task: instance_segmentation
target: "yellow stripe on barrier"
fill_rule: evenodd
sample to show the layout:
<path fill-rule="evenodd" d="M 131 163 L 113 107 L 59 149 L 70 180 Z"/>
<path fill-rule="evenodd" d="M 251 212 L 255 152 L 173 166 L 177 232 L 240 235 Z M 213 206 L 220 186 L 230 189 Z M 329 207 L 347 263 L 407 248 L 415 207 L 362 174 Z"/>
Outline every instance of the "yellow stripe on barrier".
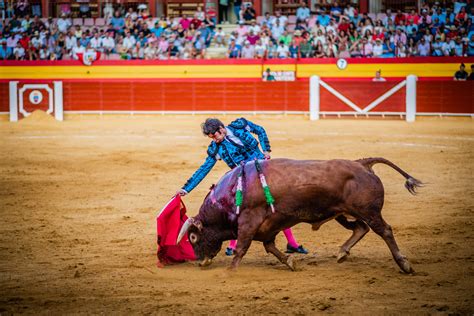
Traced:
<path fill-rule="evenodd" d="M 321 77 L 373 77 L 376 70 L 382 69 L 382 77 L 403 77 L 412 74 L 422 77 L 452 77 L 459 67 L 458 63 L 430 63 L 394 64 L 387 63 L 383 64 L 348 64 L 347 69 L 339 70 L 335 64 L 274 64 L 252 65 L 158 65 L 131 66 L 129 65 L 119 66 L 18 66 L 0 67 L 0 79 L 148 79 L 152 78 L 161 79 L 170 79 L 179 78 L 184 79 L 211 78 L 215 79 L 224 78 L 261 78 L 263 70 L 269 68 L 276 71 L 296 71 L 297 78 L 307 78 L 313 75 L 317 75 Z M 471 64 L 466 64 L 468 70 Z"/>

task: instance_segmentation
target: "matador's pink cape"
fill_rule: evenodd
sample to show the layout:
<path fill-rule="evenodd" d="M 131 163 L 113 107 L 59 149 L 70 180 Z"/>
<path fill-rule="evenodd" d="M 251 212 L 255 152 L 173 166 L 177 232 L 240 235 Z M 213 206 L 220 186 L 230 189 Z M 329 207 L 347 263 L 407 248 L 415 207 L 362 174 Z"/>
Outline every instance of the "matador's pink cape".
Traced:
<path fill-rule="evenodd" d="M 183 238 L 177 246 L 176 242 L 179 232 L 183 224 L 188 217 L 186 215 L 186 208 L 179 195 L 177 195 L 171 199 L 159 213 L 156 220 L 157 226 L 157 236 L 158 248 L 157 253 L 158 261 L 157 263 L 158 267 L 175 263 L 179 263 L 192 260 L 196 260 L 192 246 L 187 238 Z"/>

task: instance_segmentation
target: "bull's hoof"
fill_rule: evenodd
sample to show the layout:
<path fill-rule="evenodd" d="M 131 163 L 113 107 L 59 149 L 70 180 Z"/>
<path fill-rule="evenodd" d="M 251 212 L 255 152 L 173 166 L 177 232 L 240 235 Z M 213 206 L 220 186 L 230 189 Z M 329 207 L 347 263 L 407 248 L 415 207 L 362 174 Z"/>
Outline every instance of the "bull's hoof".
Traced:
<path fill-rule="evenodd" d="M 341 250 L 338 255 L 337 258 L 337 263 L 341 263 L 345 261 L 348 257 L 350 253 L 344 250 Z"/>
<path fill-rule="evenodd" d="M 408 260 L 404 260 L 401 264 L 400 266 L 403 272 L 407 274 L 410 274 L 415 272 L 413 268 L 412 269 L 410 262 L 409 264 Z"/>
<path fill-rule="evenodd" d="M 198 264 L 200 265 L 198 266 L 202 267 L 206 267 L 212 264 L 212 259 L 206 258 Z"/>
<path fill-rule="evenodd" d="M 296 268 L 296 263 L 293 256 L 288 256 L 287 261 L 286 259 L 286 264 L 292 271 L 296 271 L 297 267 Z"/>

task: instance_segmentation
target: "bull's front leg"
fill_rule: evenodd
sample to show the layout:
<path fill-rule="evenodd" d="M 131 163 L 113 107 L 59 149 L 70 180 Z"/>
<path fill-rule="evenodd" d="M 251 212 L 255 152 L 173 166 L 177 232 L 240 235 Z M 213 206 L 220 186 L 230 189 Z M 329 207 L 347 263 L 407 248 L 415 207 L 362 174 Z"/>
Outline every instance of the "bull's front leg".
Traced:
<path fill-rule="evenodd" d="M 289 256 L 284 254 L 280 251 L 278 249 L 275 244 L 275 240 L 274 238 L 270 241 L 264 242 L 264 246 L 267 253 L 271 253 L 272 254 L 279 259 L 279 261 L 288 266 L 292 271 L 296 271 L 296 267 L 293 256 Z"/>
<path fill-rule="evenodd" d="M 235 270 L 248 250 L 255 235 L 264 219 L 265 210 L 263 209 L 260 210 L 252 209 L 252 213 L 247 210 L 243 210 L 240 214 L 238 221 L 238 232 L 237 245 L 234 257 L 231 264 L 231 269 Z"/>

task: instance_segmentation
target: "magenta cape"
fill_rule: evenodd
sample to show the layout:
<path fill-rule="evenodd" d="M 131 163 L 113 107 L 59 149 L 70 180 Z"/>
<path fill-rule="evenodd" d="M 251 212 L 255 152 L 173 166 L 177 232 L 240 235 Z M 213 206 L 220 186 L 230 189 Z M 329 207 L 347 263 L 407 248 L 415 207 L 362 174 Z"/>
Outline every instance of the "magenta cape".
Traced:
<path fill-rule="evenodd" d="M 158 261 L 158 267 L 175 263 L 179 263 L 196 259 L 192 246 L 187 237 L 183 238 L 179 244 L 176 244 L 177 237 L 182 226 L 188 217 L 186 215 L 186 208 L 179 195 L 177 195 L 170 200 L 160 212 L 156 218 L 157 228 L 157 235 L 158 249 L 157 253 Z"/>

